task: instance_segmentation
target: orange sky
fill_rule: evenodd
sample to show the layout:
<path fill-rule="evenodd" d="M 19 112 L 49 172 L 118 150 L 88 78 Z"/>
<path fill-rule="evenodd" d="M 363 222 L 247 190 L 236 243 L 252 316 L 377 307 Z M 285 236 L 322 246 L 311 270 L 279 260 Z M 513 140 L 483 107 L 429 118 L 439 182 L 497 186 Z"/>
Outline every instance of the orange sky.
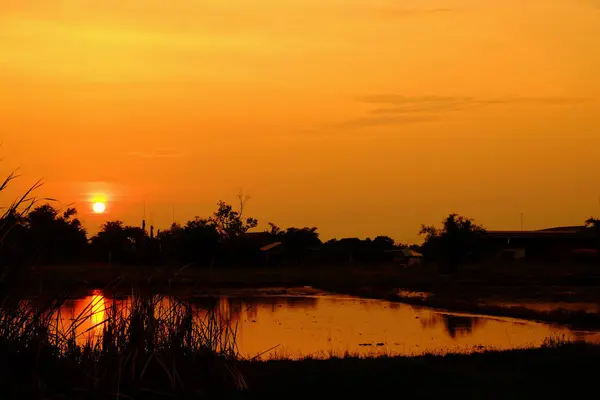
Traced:
<path fill-rule="evenodd" d="M 403 241 L 416 241 L 420 223 L 435 223 L 452 211 L 472 216 L 491 229 L 519 228 L 521 211 L 527 228 L 580 223 L 590 215 L 600 215 L 600 76 L 600 6 L 597 0 L 252 0 L 181 0 L 169 2 L 162 0 L 3 0 L 0 9 L 0 120 L 4 171 L 19 166 L 24 175 L 9 195 L 42 176 L 46 184 L 40 194 L 58 198 L 64 205 L 75 201 L 92 231 L 101 221 L 90 214 L 89 193 L 108 193 L 108 216 L 136 224 L 142 217 L 145 198 L 148 219 L 161 228 L 171 223 L 173 204 L 177 221 L 212 212 L 218 199 L 233 201 L 240 188 L 253 197 L 247 210 L 264 224 L 270 220 L 282 226 L 318 226 L 324 237 L 386 234 Z"/>

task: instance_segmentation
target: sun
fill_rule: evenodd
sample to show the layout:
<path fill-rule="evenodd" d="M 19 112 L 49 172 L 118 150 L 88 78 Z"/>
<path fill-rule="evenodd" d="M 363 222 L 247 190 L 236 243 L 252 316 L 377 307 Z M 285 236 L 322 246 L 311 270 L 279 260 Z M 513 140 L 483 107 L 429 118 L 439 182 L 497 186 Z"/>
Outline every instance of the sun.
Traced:
<path fill-rule="evenodd" d="M 105 212 L 106 208 L 105 204 L 102 202 L 97 202 L 95 203 L 94 203 L 92 208 L 93 208 L 94 213 L 99 214 L 101 214 Z"/>

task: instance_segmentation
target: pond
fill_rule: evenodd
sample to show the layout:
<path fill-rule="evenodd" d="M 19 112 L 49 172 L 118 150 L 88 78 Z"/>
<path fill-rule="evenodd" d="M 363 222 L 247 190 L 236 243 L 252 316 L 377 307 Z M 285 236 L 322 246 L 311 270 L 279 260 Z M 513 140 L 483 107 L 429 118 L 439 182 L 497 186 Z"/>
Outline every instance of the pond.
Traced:
<path fill-rule="evenodd" d="M 237 347 L 243 358 L 261 355 L 262 359 L 276 357 L 300 358 L 304 356 L 323 357 L 348 353 L 364 355 L 386 354 L 395 355 L 414 355 L 426 353 L 470 352 L 488 349 L 510 349 L 539 346 L 549 337 L 583 340 L 600 344 L 600 333 L 572 331 L 562 327 L 514 319 L 444 312 L 418 306 L 332 294 L 304 288 L 294 290 L 288 289 L 229 291 L 186 298 L 194 311 L 200 314 L 215 310 L 236 333 Z M 76 328 L 77 340 L 81 342 L 102 334 L 102 323 L 106 310 L 113 307 L 125 310 L 128 306 L 128 297 L 114 299 L 99 290 L 87 296 L 67 300 L 61 308 L 58 318 L 62 330 L 76 319 L 83 322 Z M 162 302 L 173 300 L 165 297 Z"/>

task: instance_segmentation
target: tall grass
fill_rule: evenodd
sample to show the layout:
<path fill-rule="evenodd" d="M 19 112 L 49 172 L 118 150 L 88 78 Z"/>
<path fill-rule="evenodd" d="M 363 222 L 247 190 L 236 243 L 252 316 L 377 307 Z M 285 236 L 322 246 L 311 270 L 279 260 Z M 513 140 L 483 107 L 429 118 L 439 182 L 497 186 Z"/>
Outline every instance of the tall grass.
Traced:
<path fill-rule="evenodd" d="M 245 382 L 236 368 L 237 350 L 235 343 L 235 329 L 218 313 L 211 310 L 194 312 L 190 304 L 184 301 L 154 295 L 148 296 L 133 292 L 125 307 L 112 300 L 100 307 L 93 301 L 73 319 L 66 324 L 60 313 L 64 299 L 55 299 L 35 308 L 31 302 L 4 303 L 0 311 L 0 358 L 5 369 L 0 376 L 0 398 L 50 398 L 56 396 L 92 398 L 162 398 L 173 396 L 180 398 L 218 397 L 245 388 Z M 78 328 L 91 319 L 96 322 L 82 332 Z"/>

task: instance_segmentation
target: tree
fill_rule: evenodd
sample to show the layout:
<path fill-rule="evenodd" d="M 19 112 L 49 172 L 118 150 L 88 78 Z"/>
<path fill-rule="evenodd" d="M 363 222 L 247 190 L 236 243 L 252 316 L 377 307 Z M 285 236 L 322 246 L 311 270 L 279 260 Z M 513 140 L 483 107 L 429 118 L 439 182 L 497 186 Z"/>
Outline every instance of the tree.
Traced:
<path fill-rule="evenodd" d="M 454 213 L 448 216 L 443 222 L 443 227 L 439 229 L 434 226 L 422 226 L 419 234 L 426 236 L 422 248 L 426 256 L 437 263 L 441 271 L 449 273 L 453 273 L 457 272 L 463 263 L 475 260 L 478 254 L 481 250 L 482 240 L 482 234 L 486 231 L 483 227 L 475 224 L 473 219 L 464 217 Z"/>
<path fill-rule="evenodd" d="M 395 241 L 391 238 L 387 236 L 377 236 L 373 241 L 372 243 L 374 247 L 378 250 L 393 250 L 395 247 Z"/>
<path fill-rule="evenodd" d="M 192 263 L 196 265 L 210 265 L 214 262 L 218 248 L 220 237 L 216 229 L 216 225 L 209 219 L 204 219 L 196 216 L 194 219 L 187 222 L 183 227 L 177 224 L 173 224 L 170 229 L 163 231 L 158 239 L 162 250 L 163 255 L 169 262 Z"/>
<path fill-rule="evenodd" d="M 215 223 L 209 219 L 204 219 L 197 217 L 194 220 L 188 221 L 183 229 L 183 247 L 182 252 L 187 262 L 194 262 L 203 265 L 213 264 L 219 242 L 219 235 Z"/>
<path fill-rule="evenodd" d="M 280 227 L 271 222 L 268 223 L 269 227 L 269 228 L 264 231 L 275 237 L 284 235 L 285 233 Z"/>
<path fill-rule="evenodd" d="M 318 248 L 322 245 L 322 241 L 319 238 L 319 234 L 316 227 L 310 227 L 299 228 L 289 227 L 282 236 L 283 240 L 282 241 L 290 256 L 294 259 L 296 263 L 300 263 L 306 259 L 311 249 Z"/>
<path fill-rule="evenodd" d="M 238 195 L 239 203 L 239 208 L 236 212 L 231 205 L 223 201 L 217 202 L 218 210 L 213 215 L 211 220 L 215 225 L 218 232 L 223 238 L 227 239 L 241 236 L 243 234 L 254 228 L 258 225 L 258 221 L 252 217 L 244 218 L 244 212 L 245 206 L 250 197 L 241 195 Z"/>
<path fill-rule="evenodd" d="M 122 221 L 117 220 L 113 221 L 108 221 L 102 225 L 100 232 L 91 239 L 92 248 L 96 256 L 103 260 L 125 263 L 131 263 L 137 261 L 142 255 L 142 248 L 146 235 L 143 229 L 139 227 L 129 226 L 124 226 Z"/>
<path fill-rule="evenodd" d="M 591 217 L 585 221 L 585 225 L 587 228 L 594 229 L 600 232 L 600 219 L 599 219 Z"/>
<path fill-rule="evenodd" d="M 48 203 L 31 210 L 24 220 L 26 231 L 25 238 L 28 255 L 33 256 L 35 261 L 39 263 L 50 264 L 72 262 L 80 260 L 86 250 L 87 244 L 86 232 L 81 223 L 76 217 L 77 212 L 75 208 L 67 208 L 62 214 Z"/>

